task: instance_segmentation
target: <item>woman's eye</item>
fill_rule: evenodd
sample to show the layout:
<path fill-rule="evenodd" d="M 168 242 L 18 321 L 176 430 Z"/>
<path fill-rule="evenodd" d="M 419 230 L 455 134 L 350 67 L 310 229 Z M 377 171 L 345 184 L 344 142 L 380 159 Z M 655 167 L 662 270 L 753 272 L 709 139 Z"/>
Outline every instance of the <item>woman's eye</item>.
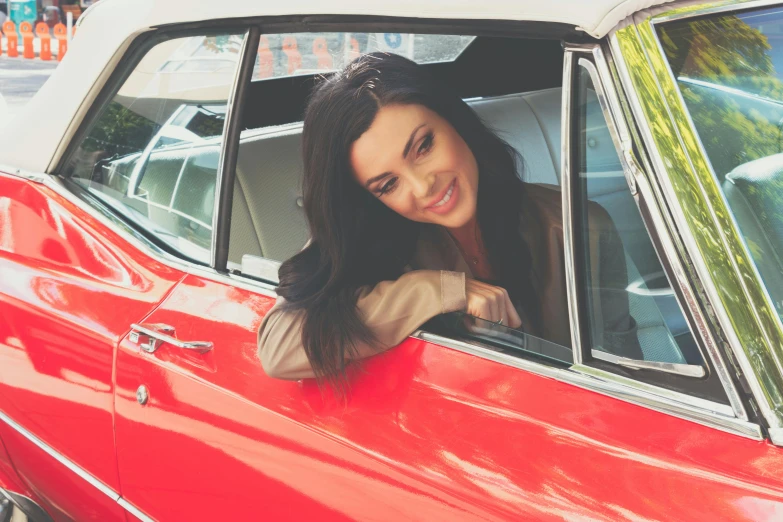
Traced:
<path fill-rule="evenodd" d="M 418 150 L 418 154 L 421 155 L 427 153 L 431 149 L 433 144 L 434 138 L 433 134 L 430 132 L 425 136 L 420 145 Z"/>
<path fill-rule="evenodd" d="M 385 195 L 393 190 L 397 183 L 397 178 L 392 178 L 381 186 L 377 191 L 379 195 L 379 197 Z"/>

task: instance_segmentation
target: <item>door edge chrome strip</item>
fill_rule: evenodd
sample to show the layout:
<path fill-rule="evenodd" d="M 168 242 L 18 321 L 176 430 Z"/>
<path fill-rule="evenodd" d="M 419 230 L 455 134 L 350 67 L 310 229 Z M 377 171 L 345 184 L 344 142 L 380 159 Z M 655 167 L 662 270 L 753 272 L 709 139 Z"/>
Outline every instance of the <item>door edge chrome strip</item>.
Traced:
<path fill-rule="evenodd" d="M 0 420 L 4 422 L 34 445 L 81 478 L 129 512 L 144 522 L 153 522 L 155 521 L 133 506 L 118 493 L 50 446 L 28 430 L 15 421 L 4 412 L 0 410 Z"/>
<path fill-rule="evenodd" d="M 143 522 L 155 522 L 155 520 L 151 518 L 130 503 L 122 497 L 118 499 L 118 504 L 129 513 L 135 517 Z"/>
<path fill-rule="evenodd" d="M 698 398 L 645 384 L 581 365 L 575 365 L 567 369 L 556 368 L 496 351 L 495 349 L 473 342 L 469 343 L 452 339 L 424 331 L 419 329 L 412 337 L 465 353 L 527 371 L 533 374 L 554 379 L 587 390 L 712 428 L 758 441 L 765 440 L 760 425 L 735 417 L 730 406 Z"/>

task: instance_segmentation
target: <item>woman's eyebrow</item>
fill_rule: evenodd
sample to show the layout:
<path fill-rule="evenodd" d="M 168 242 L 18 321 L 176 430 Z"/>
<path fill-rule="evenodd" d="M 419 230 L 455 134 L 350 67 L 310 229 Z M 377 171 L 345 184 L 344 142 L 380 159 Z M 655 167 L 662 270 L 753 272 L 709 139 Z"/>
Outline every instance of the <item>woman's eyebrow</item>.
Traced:
<path fill-rule="evenodd" d="M 381 174 L 370 179 L 365 183 L 365 187 L 367 188 L 374 183 L 375 183 L 392 174 L 388 171 Z"/>

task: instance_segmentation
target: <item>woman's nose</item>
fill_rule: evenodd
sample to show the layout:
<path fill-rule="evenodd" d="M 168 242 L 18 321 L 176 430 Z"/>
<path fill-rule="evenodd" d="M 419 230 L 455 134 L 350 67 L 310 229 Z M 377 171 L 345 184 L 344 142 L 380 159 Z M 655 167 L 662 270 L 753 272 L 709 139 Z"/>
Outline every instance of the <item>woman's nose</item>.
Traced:
<path fill-rule="evenodd" d="M 413 193 L 416 198 L 425 198 L 432 195 L 431 193 L 435 181 L 434 176 L 430 173 L 419 173 L 413 172 L 410 177 L 410 181 Z"/>

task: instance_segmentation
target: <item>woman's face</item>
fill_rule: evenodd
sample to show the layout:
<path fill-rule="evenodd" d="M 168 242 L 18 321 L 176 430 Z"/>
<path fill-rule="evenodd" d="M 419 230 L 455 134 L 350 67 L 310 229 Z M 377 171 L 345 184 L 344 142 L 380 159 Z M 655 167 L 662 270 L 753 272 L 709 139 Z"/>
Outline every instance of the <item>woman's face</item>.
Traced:
<path fill-rule="evenodd" d="M 478 167 L 474 156 L 465 142 L 450 124 L 436 113 L 420 105 L 392 105 L 381 108 L 371 126 L 351 147 L 350 158 L 356 180 L 372 194 L 379 198 L 385 205 L 404 217 L 417 222 L 432 223 L 455 229 L 471 223 L 476 214 L 478 187 Z"/>

